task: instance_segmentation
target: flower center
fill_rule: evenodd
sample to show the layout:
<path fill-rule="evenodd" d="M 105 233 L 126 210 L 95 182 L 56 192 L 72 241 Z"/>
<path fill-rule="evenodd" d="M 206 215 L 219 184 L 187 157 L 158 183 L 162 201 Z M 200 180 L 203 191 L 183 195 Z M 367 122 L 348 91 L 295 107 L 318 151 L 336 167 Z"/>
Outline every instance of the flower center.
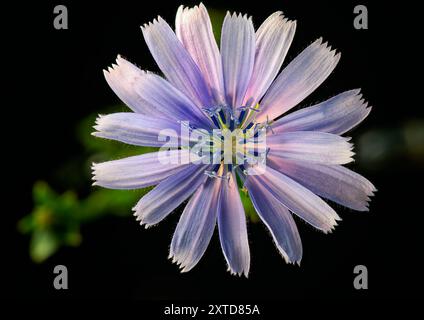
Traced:
<path fill-rule="evenodd" d="M 247 175 L 247 168 L 252 165 L 264 165 L 269 150 L 266 146 L 266 132 L 271 128 L 269 121 L 262 123 L 255 123 L 256 114 L 259 110 L 259 103 L 253 107 L 241 107 L 234 109 L 227 106 L 217 106 L 205 109 L 205 111 L 213 122 L 216 127 L 203 144 L 203 151 L 210 154 L 214 164 L 217 164 L 212 171 L 205 172 L 212 177 L 221 177 L 218 173 L 219 168 L 224 164 L 225 172 L 230 173 L 237 168 Z"/>

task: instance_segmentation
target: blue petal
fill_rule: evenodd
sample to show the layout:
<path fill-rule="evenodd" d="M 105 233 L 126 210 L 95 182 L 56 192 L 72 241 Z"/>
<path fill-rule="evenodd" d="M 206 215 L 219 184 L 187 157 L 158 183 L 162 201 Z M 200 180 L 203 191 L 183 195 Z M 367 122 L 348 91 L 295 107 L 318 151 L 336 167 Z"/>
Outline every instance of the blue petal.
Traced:
<path fill-rule="evenodd" d="M 173 120 L 161 119 L 135 113 L 115 113 L 104 116 L 100 116 L 96 121 L 96 125 L 94 128 L 98 131 L 93 133 L 94 136 L 120 141 L 129 144 L 140 146 L 145 146 L 162 147 L 164 144 L 164 140 L 160 141 L 159 136 L 163 134 L 163 138 L 168 138 L 167 147 L 180 147 L 180 124 Z"/>
<path fill-rule="evenodd" d="M 228 181 L 223 179 L 219 198 L 218 217 L 218 223 L 220 240 L 222 249 L 230 270 L 232 274 L 243 274 L 247 277 L 250 265 L 250 256 L 244 208 L 240 198 L 235 174 L 233 172 Z"/>
<path fill-rule="evenodd" d="M 224 80 L 224 84 L 227 104 L 235 108 L 242 106 L 243 100 L 253 71 L 255 50 L 255 34 L 253 25 L 251 19 L 245 16 L 227 13 L 223 23 L 221 35 L 221 51 Z"/>
<path fill-rule="evenodd" d="M 257 117 L 257 122 L 262 122 L 268 119 L 273 119 L 286 112 L 303 100 L 319 86 L 331 73 L 337 64 L 340 58 L 340 53 L 336 54 L 325 44 L 321 44 L 322 40 L 318 39 L 308 47 L 301 53 L 284 69 L 273 83 L 261 102 L 261 111 Z"/>
<path fill-rule="evenodd" d="M 140 96 L 152 103 L 155 107 L 156 111 L 172 119 L 177 119 L 183 121 L 190 121 L 195 126 L 205 129 L 211 128 L 212 123 L 203 111 L 197 106 L 184 94 L 173 86 L 167 81 L 161 77 L 151 73 L 144 75 L 143 81 L 136 89 Z"/>
<path fill-rule="evenodd" d="M 123 159 L 104 162 L 92 165 L 94 185 L 98 185 L 106 188 L 117 189 L 137 189 L 155 185 L 164 179 L 176 173 L 185 167 L 190 160 L 185 151 L 181 150 L 173 150 L 169 151 L 162 151 L 144 154 L 139 156 L 128 157 Z M 159 159 L 169 159 L 168 163 L 164 163 Z"/>
<path fill-rule="evenodd" d="M 319 163 L 328 164 L 345 164 L 353 161 L 352 144 L 348 142 L 350 138 L 341 137 L 337 135 L 322 132 L 302 131 L 296 132 L 289 132 L 278 134 L 269 134 L 266 139 L 266 147 L 270 149 L 269 154 L 280 158 L 302 160 Z"/>
<path fill-rule="evenodd" d="M 152 73 L 142 71 L 131 63 L 118 56 L 117 64 L 104 73 L 107 81 L 111 87 L 120 98 L 125 103 L 135 112 L 144 114 L 152 117 L 183 121 L 188 121 L 197 127 L 204 128 L 211 128 L 211 121 L 198 106 L 195 105 L 187 96 L 161 77 Z"/>
<path fill-rule="evenodd" d="M 221 179 L 209 178 L 194 194 L 188 203 L 180 219 L 174 234 L 171 244 L 169 257 L 180 266 L 182 272 L 186 272 L 192 269 L 198 262 L 205 252 L 213 233 L 216 224 L 219 190 L 220 192 Z"/>
<path fill-rule="evenodd" d="M 285 116 L 275 122 L 272 126 L 274 133 L 288 132 L 293 131 L 321 131 L 340 135 L 350 130 L 364 120 L 368 115 L 371 109 L 362 98 L 359 90 L 351 90 L 342 93 L 316 105 L 301 109 Z"/>
<path fill-rule="evenodd" d="M 243 105 L 248 105 L 253 106 L 257 104 L 265 93 L 277 75 L 288 51 L 294 36 L 297 22 L 289 21 L 283 16 L 282 12 L 278 11 L 268 17 L 259 28 L 256 33 L 256 47 L 254 67 L 253 71 Z"/>
<path fill-rule="evenodd" d="M 176 34 L 178 38 L 182 43 L 198 66 L 209 88 L 211 96 L 215 98 L 216 105 L 221 105 L 224 101 L 224 90 L 221 57 L 213 32 L 211 22 L 206 8 L 202 3 L 192 8 L 184 8 L 184 6 L 180 6 L 177 12 L 175 26 Z"/>
<path fill-rule="evenodd" d="M 146 225 L 146 228 L 152 225 L 157 224 L 189 197 L 194 191 L 198 189 L 200 185 L 204 183 L 207 178 L 204 172 L 209 166 L 201 165 L 190 165 L 185 168 L 176 174 L 171 176 L 164 180 L 152 190 L 145 195 L 141 199 L 134 208 L 134 214 L 141 223 Z"/>
<path fill-rule="evenodd" d="M 376 190 L 372 183 L 360 175 L 342 166 L 336 165 L 325 165 L 296 160 L 296 161 L 285 159 L 284 160 L 273 157 L 269 157 L 267 164 L 273 168 L 287 175 L 307 188 L 316 194 L 340 204 L 358 211 L 368 211 L 368 202 L 373 194 Z"/>
<path fill-rule="evenodd" d="M 198 107 L 205 107 L 213 105 L 213 99 L 210 95 L 208 86 L 198 67 L 168 24 L 159 16 L 156 20 L 143 26 L 142 30 L 146 43 L 149 48 L 151 53 L 159 67 L 169 81 L 177 88 L 188 96 Z"/>
<path fill-rule="evenodd" d="M 326 233 L 331 231 L 337 225 L 336 221 L 341 219 L 333 209 L 323 200 L 300 184 L 283 174 L 269 167 L 268 166 L 263 174 L 254 167 L 249 169 L 250 173 L 247 177 L 245 186 L 250 190 L 254 184 L 261 184 L 283 205 L 292 212 L 316 228 Z"/>
<path fill-rule="evenodd" d="M 151 112 L 154 110 L 154 106 L 147 101 L 143 100 L 136 91 L 136 88 L 140 86 L 140 80 L 148 73 L 140 69 L 118 55 L 115 64 L 103 71 L 106 81 L 118 97 L 130 108 L 135 112 L 149 115 L 156 114 Z"/>
<path fill-rule="evenodd" d="M 302 256 L 302 245 L 300 236 L 294 220 L 287 208 L 283 205 L 262 185 L 254 183 L 249 183 L 249 195 L 255 208 L 263 222 L 265 223 L 271 233 L 276 245 L 284 259 L 289 263 L 294 262 L 300 263 Z"/>

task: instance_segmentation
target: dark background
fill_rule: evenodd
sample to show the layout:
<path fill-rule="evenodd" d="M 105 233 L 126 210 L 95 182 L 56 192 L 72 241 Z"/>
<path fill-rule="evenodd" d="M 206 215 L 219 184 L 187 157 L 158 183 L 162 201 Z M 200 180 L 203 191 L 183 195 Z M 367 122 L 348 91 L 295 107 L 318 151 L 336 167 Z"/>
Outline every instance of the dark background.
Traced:
<path fill-rule="evenodd" d="M 422 226 L 419 222 L 423 213 L 421 202 L 423 191 L 422 184 L 415 184 L 422 176 L 423 163 L 403 153 L 393 155 L 382 164 L 368 166 L 358 161 L 349 167 L 370 179 L 379 190 L 372 200 L 369 213 L 358 213 L 334 204 L 343 220 L 332 235 L 324 235 L 297 219 L 304 247 L 304 255 L 301 267 L 286 264 L 279 255 L 265 227 L 260 223 L 248 225 L 252 259 L 249 279 L 233 277 L 228 273 L 216 233 L 200 263 L 188 274 L 180 274 L 177 267 L 167 260 L 168 248 L 179 214 L 174 213 L 157 227 L 145 231 L 133 218 L 106 217 L 83 227 L 83 243 L 77 248 L 64 248 L 41 265 L 33 263 L 28 256 L 28 238 L 16 232 L 16 221 L 32 209 L 31 187 L 38 178 L 48 180 L 59 190 L 64 187 L 54 176 L 62 163 L 83 153 L 75 135 L 75 125 L 84 116 L 119 102 L 103 78 L 102 69 L 110 65 L 119 53 L 145 69 L 158 70 L 144 42 L 139 26 L 153 19 L 159 14 L 172 24 L 180 2 L 160 1 L 121 1 L 114 2 L 63 1 L 22 5 L 8 12 L 17 14 L 18 18 L 9 27 L 10 57 L 2 62 L 14 72 L 9 80 L 13 102 L 6 107 L 13 115 L 3 119 L 8 151 L 4 155 L 11 162 L 3 171 L 11 178 L 4 202 L 11 208 L 5 209 L 7 245 L 13 257 L 5 262 L 12 269 L 9 274 L 10 289 L 3 288 L 11 297 L 35 299 L 99 298 L 185 301 L 258 302 L 296 298 L 327 299 L 416 298 L 421 284 Z M 356 143 L 359 136 L 371 129 L 398 130 L 408 121 L 418 118 L 423 106 L 409 101 L 397 88 L 405 79 L 394 75 L 403 67 L 398 63 L 406 41 L 402 40 L 403 26 L 398 20 L 403 15 L 398 11 L 394 15 L 391 7 L 364 2 L 292 1 L 279 0 L 264 2 L 203 1 L 207 7 L 242 12 L 253 16 L 255 28 L 273 11 L 282 10 L 289 19 L 297 19 L 297 31 L 284 65 L 320 36 L 342 52 L 341 62 L 329 79 L 301 105 L 308 105 L 352 88 L 360 88 L 374 109 L 362 125 L 351 133 Z M 53 267 L 58 264 L 67 265 L 69 272 L 69 290 L 56 291 L 53 287 Z M 366 4 L 369 11 L 369 30 L 353 29 L 353 7 L 358 4 Z M 353 267 L 359 264 L 367 265 L 369 273 L 369 289 L 357 291 L 353 287 Z M 53 7 L 58 4 L 66 5 L 69 12 L 69 30 L 53 29 Z M 198 2 L 184 1 L 184 5 L 194 5 Z M 82 192 L 91 192 L 88 184 Z"/>

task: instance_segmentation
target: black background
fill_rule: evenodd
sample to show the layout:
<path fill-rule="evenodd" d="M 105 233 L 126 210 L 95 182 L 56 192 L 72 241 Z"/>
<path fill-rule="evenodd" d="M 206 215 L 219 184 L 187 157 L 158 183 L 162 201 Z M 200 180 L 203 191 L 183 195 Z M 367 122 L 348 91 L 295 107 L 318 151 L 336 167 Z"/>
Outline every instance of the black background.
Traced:
<path fill-rule="evenodd" d="M 199 264 L 188 274 L 180 274 L 177 267 L 167 260 L 168 248 L 179 214 L 174 213 L 157 227 L 145 231 L 131 218 L 106 218 L 83 227 L 83 244 L 77 248 L 65 248 L 41 265 L 32 263 L 28 255 L 28 238 L 16 232 L 16 221 L 32 209 L 31 187 L 36 179 L 51 179 L 61 163 L 83 152 L 75 137 L 75 124 L 86 115 L 119 102 L 103 78 L 102 69 L 113 63 L 118 53 L 146 69 L 158 71 L 143 40 L 139 26 L 153 19 L 159 14 L 172 24 L 179 2 L 161 1 L 120 1 L 111 3 L 91 1 L 46 2 L 19 6 L 8 12 L 17 16 L 6 31 L 10 44 L 9 57 L 3 61 L 4 66 L 14 71 L 8 80 L 12 91 L 2 93 L 13 99 L 6 107 L 12 117 L 2 117 L 8 151 L 5 156 L 10 164 L 5 169 L 5 174 L 11 178 L 4 202 L 11 206 L 3 214 L 7 222 L 4 229 L 8 240 L 6 244 L 13 257 L 5 262 L 11 268 L 10 289 L 2 288 L 14 297 L 34 299 L 101 298 L 213 302 L 245 302 L 282 301 L 294 298 L 326 299 L 417 298 L 421 281 L 421 226 L 418 222 L 424 210 L 418 204 L 422 197 L 422 186 L 413 183 L 420 178 L 422 166 L 400 156 L 383 170 L 358 170 L 356 164 L 349 166 L 371 180 L 379 190 L 372 200 L 369 213 L 358 213 L 339 206 L 334 206 L 343 220 L 332 235 L 324 235 L 297 219 L 304 247 L 304 255 L 301 267 L 285 264 L 275 248 L 265 227 L 261 223 L 248 225 L 252 259 L 249 279 L 237 278 L 228 274 L 216 233 Z M 308 105 L 349 89 L 360 87 L 374 108 L 364 123 L 352 133 L 354 137 L 373 127 L 395 128 L 407 120 L 417 118 L 421 106 L 407 101 L 397 88 L 403 79 L 394 75 L 401 69 L 399 52 L 407 48 L 402 36 L 404 26 L 397 20 L 403 15 L 392 7 L 364 2 L 292 1 L 280 0 L 265 2 L 204 1 L 207 7 L 243 12 L 253 16 L 255 28 L 273 11 L 281 10 L 291 19 L 297 19 L 297 31 L 285 63 L 293 58 L 310 43 L 321 36 L 343 54 L 337 69 L 323 85 L 302 104 Z M 67 265 L 69 272 L 69 290 L 56 291 L 53 287 L 53 267 L 58 264 Z M 353 6 L 366 3 L 369 11 L 369 30 L 354 30 L 353 25 Z M 353 287 L 353 267 L 359 264 L 367 265 L 369 273 L 369 289 L 356 291 Z M 69 12 L 69 30 L 53 29 L 53 7 L 58 4 L 66 5 Z M 187 6 L 198 2 L 184 1 Z"/>

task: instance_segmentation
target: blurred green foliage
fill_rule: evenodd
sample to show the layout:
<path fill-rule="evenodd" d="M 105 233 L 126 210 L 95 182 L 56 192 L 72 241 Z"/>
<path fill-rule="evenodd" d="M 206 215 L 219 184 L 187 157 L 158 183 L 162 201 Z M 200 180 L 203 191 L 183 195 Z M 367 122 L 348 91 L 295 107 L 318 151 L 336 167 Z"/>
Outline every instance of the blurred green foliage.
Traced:
<path fill-rule="evenodd" d="M 395 162 L 407 160 L 422 166 L 424 165 L 424 120 L 416 118 L 405 122 L 402 125 L 388 128 L 374 128 L 366 132 L 360 136 L 357 144 L 358 152 L 357 158 L 360 165 L 369 170 L 383 170 L 381 169 L 392 167 Z"/>
<path fill-rule="evenodd" d="M 80 231 L 81 224 L 92 221 L 106 214 L 119 215 L 130 215 L 130 207 L 146 192 L 146 188 L 137 192 L 132 191 L 128 192 L 103 189 L 94 191 L 85 199 L 79 200 L 75 192 L 71 191 L 67 191 L 62 194 L 57 194 L 45 181 L 39 181 L 34 184 L 33 191 L 34 208 L 32 212 L 19 221 L 18 228 L 23 234 L 30 234 L 30 256 L 36 262 L 42 262 L 57 251 L 62 246 L 77 246 L 81 243 L 82 237 Z"/>
<path fill-rule="evenodd" d="M 30 236 L 29 254 L 34 262 L 43 262 L 63 246 L 77 246 L 82 242 L 81 225 L 94 221 L 105 215 L 130 216 L 132 207 L 150 188 L 138 190 L 112 190 L 100 188 L 93 189 L 86 198 L 79 199 L 75 190 L 68 190 L 61 194 L 54 191 L 46 181 L 37 181 L 33 187 L 33 197 L 34 207 L 31 213 L 21 219 L 18 223 L 18 230 L 22 233 Z M 131 146 L 112 141 L 96 138 L 91 135 L 96 116 L 94 114 L 84 118 L 77 127 L 77 135 L 90 161 L 70 159 L 74 162 L 78 161 L 83 163 L 77 164 L 65 164 L 64 167 L 69 167 L 73 169 L 66 171 L 70 181 L 74 181 L 70 174 L 83 179 L 83 185 L 91 185 L 90 177 L 87 173 L 93 161 L 105 161 L 155 151 L 157 148 Z M 120 109 L 127 110 L 125 106 L 112 107 L 109 112 L 115 112 Z M 83 172 L 74 172 L 78 170 Z"/>

